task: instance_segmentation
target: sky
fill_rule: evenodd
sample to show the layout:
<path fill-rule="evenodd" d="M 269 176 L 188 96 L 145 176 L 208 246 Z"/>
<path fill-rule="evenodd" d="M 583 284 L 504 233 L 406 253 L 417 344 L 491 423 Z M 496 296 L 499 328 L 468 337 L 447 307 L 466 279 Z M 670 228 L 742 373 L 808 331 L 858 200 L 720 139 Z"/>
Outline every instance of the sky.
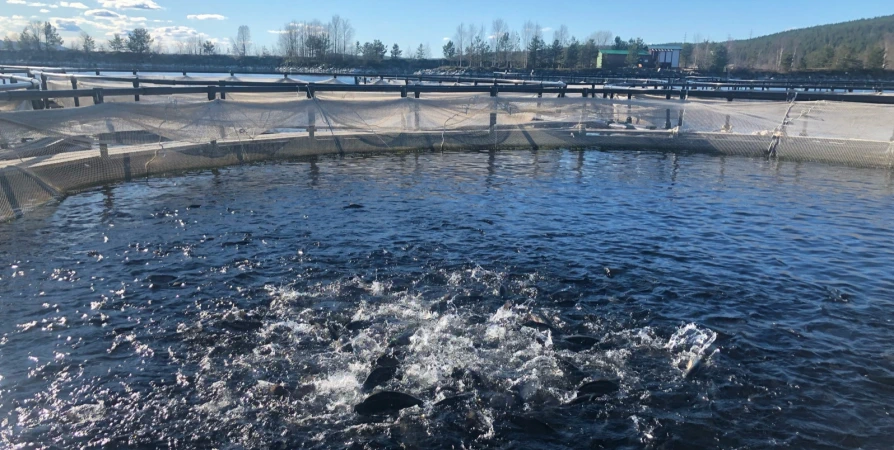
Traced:
<path fill-rule="evenodd" d="M 389 47 L 395 43 L 404 48 L 428 44 L 434 56 L 439 56 L 441 46 L 452 36 L 460 23 L 489 27 L 494 18 L 502 18 L 514 30 L 519 30 L 527 19 L 536 22 L 544 29 L 544 37 L 551 41 L 553 31 L 564 24 L 580 41 L 597 30 L 607 30 L 623 38 L 640 37 L 648 44 L 689 41 L 697 37 L 719 41 L 748 38 L 796 28 L 894 14 L 894 0 L 854 0 L 845 8 L 832 7 L 821 0 L 753 0 L 745 1 L 699 0 L 672 3 L 667 1 L 643 0 L 636 2 L 560 2 L 517 0 L 510 2 L 487 2 L 468 0 L 437 1 L 341 0 L 337 2 L 282 0 L 217 0 L 213 1 L 161 0 L 0 0 L 0 36 L 20 32 L 31 20 L 50 21 L 58 28 L 67 45 L 76 40 L 81 31 L 85 31 L 102 44 L 115 33 L 124 33 L 138 27 L 148 28 L 151 35 L 172 51 L 178 42 L 195 36 L 214 42 L 225 51 L 240 25 L 249 25 L 255 47 L 273 49 L 280 29 L 288 22 L 302 22 L 317 19 L 325 23 L 336 13 L 350 21 L 355 30 L 355 40 L 363 42 L 379 39 Z"/>

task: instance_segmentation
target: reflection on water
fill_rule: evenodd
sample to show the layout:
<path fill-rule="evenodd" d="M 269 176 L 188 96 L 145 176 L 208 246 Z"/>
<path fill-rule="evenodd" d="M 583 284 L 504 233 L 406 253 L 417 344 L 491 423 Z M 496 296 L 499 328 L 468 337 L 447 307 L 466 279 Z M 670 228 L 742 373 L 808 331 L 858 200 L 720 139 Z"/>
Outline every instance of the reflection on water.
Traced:
<path fill-rule="evenodd" d="M 3 447 L 116 447 L 325 448 L 457 447 L 555 448 L 884 448 L 894 427 L 889 415 L 894 369 L 890 315 L 894 253 L 891 172 L 749 159 L 641 152 L 556 151 L 490 152 L 328 158 L 209 171 L 178 178 L 142 180 L 88 191 L 0 227 L 0 441 Z M 409 407 L 385 416 L 386 397 Z"/>

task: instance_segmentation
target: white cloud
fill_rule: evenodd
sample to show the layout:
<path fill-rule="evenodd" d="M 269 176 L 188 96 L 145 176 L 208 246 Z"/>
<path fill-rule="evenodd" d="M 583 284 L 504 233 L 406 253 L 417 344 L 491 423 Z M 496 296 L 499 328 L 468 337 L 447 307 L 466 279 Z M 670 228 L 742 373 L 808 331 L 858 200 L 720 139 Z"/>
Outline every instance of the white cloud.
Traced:
<path fill-rule="evenodd" d="M 217 45 L 222 44 L 223 40 L 217 38 L 213 38 L 206 34 L 198 31 L 191 27 L 175 25 L 175 26 L 156 27 L 150 30 L 150 35 L 157 41 L 170 48 L 174 47 L 179 43 L 183 43 L 192 38 L 198 38 L 204 41 L 209 41 Z"/>
<path fill-rule="evenodd" d="M 5 32 L 18 34 L 18 32 L 28 24 L 28 22 L 25 17 L 18 15 L 10 16 L 0 16 L 0 30 L 3 30 Z"/>
<path fill-rule="evenodd" d="M 48 13 L 51 11 L 47 9 L 42 9 L 38 11 L 41 13 Z"/>
<path fill-rule="evenodd" d="M 134 9 L 155 10 L 162 9 L 159 5 L 152 0 L 98 0 L 102 7 L 106 8 L 123 9 Z"/>
<path fill-rule="evenodd" d="M 545 27 L 540 30 L 543 32 L 548 32 L 553 30 L 553 28 L 549 27 Z"/>
<path fill-rule="evenodd" d="M 23 0 L 7 0 L 7 4 L 25 5 L 26 6 L 44 8 L 58 8 L 58 5 L 54 5 L 45 3 L 37 2 L 27 2 Z"/>
<path fill-rule="evenodd" d="M 79 32 L 83 30 L 78 23 L 78 21 L 74 19 L 65 19 L 57 18 L 52 20 L 56 28 L 61 32 Z"/>
<path fill-rule="evenodd" d="M 187 19 L 192 20 L 225 20 L 228 18 L 219 14 L 199 14 L 197 15 L 187 15 Z"/>
<path fill-rule="evenodd" d="M 62 1 L 59 5 L 63 7 L 73 8 L 78 9 L 89 9 L 87 8 L 89 7 L 82 3 L 78 2 L 69 2 Z"/>
<path fill-rule="evenodd" d="M 275 34 L 284 34 L 287 32 L 283 30 L 267 30 L 268 33 Z"/>
<path fill-rule="evenodd" d="M 448 37 L 443 37 L 442 40 L 445 41 L 449 41 L 452 40 Z"/>
<path fill-rule="evenodd" d="M 123 19 L 127 17 L 126 15 L 118 13 L 113 11 L 102 9 L 94 9 L 83 12 L 84 16 L 90 17 L 94 17 L 97 19 L 109 20 L 116 19 Z"/>

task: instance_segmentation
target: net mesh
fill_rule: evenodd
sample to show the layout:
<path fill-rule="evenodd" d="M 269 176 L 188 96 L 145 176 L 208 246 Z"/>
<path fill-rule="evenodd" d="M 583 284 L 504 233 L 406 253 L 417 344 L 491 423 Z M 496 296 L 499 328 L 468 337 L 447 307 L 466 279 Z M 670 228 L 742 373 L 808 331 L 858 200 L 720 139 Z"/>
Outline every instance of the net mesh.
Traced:
<path fill-rule="evenodd" d="M 12 218 L 65 194 L 99 184 L 146 176 L 272 159 L 324 154 L 390 150 L 418 150 L 583 147 L 689 151 L 833 162 L 863 166 L 894 168 L 894 106 L 833 102 L 802 102 L 667 100 L 663 97 L 605 98 L 562 97 L 531 94 L 498 94 L 425 93 L 421 98 L 401 98 L 397 93 L 319 92 L 312 98 L 298 91 L 289 93 L 228 93 L 225 99 L 208 100 L 207 94 L 142 96 L 139 102 L 132 96 L 106 97 L 103 103 L 94 105 L 92 98 L 84 97 L 77 108 L 72 99 L 57 98 L 48 110 L 28 111 L 29 102 L 0 102 L 0 219 Z M 79 77 L 78 88 L 131 88 L 133 83 Z M 60 76 L 47 80 L 49 90 L 71 90 L 71 80 Z M 297 83 L 283 79 L 274 83 Z"/>

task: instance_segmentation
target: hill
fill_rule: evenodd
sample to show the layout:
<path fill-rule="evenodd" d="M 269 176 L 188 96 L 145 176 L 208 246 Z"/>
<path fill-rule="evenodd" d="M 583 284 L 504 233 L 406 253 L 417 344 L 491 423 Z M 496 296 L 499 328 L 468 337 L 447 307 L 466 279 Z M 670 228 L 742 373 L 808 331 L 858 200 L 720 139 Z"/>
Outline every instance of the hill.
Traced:
<path fill-rule="evenodd" d="M 851 70 L 866 69 L 877 70 L 886 65 L 888 69 L 894 68 L 894 15 L 885 16 L 793 30 L 773 34 L 750 39 L 729 42 L 729 61 L 738 68 L 764 69 L 785 72 L 795 70 L 820 69 Z"/>

